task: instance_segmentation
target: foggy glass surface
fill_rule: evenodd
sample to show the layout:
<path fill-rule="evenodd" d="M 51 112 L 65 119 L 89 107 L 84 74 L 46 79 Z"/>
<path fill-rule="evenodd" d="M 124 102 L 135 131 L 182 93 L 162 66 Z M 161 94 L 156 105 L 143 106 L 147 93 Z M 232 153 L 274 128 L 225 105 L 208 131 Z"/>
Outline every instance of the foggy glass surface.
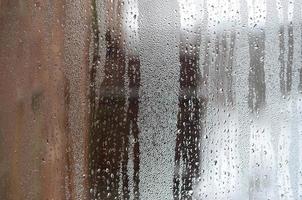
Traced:
<path fill-rule="evenodd" d="M 0 199 L 9 200 L 29 199 L 150 200 L 174 199 L 179 200 L 302 200 L 302 0 L 114 0 L 18 1 L 0 0 L 0 190 Z"/>

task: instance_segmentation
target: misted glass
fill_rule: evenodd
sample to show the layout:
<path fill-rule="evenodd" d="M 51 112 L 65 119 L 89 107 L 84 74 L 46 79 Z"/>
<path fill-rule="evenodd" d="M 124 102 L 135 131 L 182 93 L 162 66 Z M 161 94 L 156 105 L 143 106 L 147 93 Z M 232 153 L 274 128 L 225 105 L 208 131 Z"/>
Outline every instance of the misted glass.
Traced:
<path fill-rule="evenodd" d="M 0 199 L 9 200 L 30 199 L 149 200 L 173 199 L 178 200 L 297 200 L 302 198 L 302 0 L 114 0 L 18 1 L 0 0 L 0 191 Z"/>

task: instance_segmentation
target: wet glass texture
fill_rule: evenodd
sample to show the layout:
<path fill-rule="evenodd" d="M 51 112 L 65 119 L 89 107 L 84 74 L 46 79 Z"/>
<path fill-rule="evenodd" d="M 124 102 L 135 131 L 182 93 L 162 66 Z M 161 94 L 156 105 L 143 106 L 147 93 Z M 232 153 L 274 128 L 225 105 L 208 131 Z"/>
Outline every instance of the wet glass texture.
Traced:
<path fill-rule="evenodd" d="M 302 0 L 116 0 L 16 1 L 0 0 L 0 199 L 9 200 L 29 199 L 150 200 L 302 200 Z"/>

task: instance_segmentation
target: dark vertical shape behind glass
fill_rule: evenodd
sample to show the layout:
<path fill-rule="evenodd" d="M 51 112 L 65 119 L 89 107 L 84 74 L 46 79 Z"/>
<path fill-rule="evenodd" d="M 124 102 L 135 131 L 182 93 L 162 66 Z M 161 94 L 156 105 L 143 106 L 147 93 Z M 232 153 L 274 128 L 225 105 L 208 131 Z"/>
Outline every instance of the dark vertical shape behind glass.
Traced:
<path fill-rule="evenodd" d="M 138 55 L 130 55 L 129 58 L 128 66 L 129 86 L 129 97 L 128 99 L 129 105 L 127 113 L 127 128 L 130 136 L 131 133 L 132 135 L 134 140 L 133 149 L 134 158 L 133 159 L 133 163 L 134 167 L 133 172 L 133 187 L 134 199 L 137 200 L 139 199 L 139 173 L 140 165 L 139 167 L 140 160 L 139 155 L 140 151 L 139 142 L 139 133 L 138 120 L 139 102 L 139 98 L 140 76 L 140 60 Z"/>
<path fill-rule="evenodd" d="M 280 51 L 279 60 L 281 66 L 280 75 L 280 88 L 283 95 L 287 95 L 290 93 L 292 84 L 292 72 L 293 62 L 294 46 L 293 41 L 294 43 L 293 32 L 293 25 L 291 21 L 288 27 L 288 46 L 287 53 L 286 55 L 285 36 L 285 26 L 287 25 L 281 25 L 279 32 Z"/>
<path fill-rule="evenodd" d="M 98 90 L 96 81 L 97 68 L 100 62 L 100 48 L 99 44 L 100 40 L 96 4 L 94 0 L 92 4 L 93 10 L 93 38 L 92 67 L 90 73 L 90 134 L 89 147 L 90 193 L 91 198 L 104 200 L 107 199 L 130 199 L 129 178 L 128 167 L 130 143 L 129 136 L 132 134 L 134 140 L 133 149 L 133 162 L 134 166 L 133 183 L 133 187 L 134 199 L 139 199 L 139 131 L 137 122 L 138 116 L 140 76 L 140 61 L 138 55 L 132 55 L 126 60 L 124 43 L 122 41 L 122 31 L 109 26 L 116 23 L 113 18 L 108 17 L 106 22 L 108 26 L 105 37 L 106 47 L 106 55 L 104 69 L 104 78 Z M 107 1 L 105 6 L 115 15 L 121 12 L 121 2 L 111 2 Z M 125 85 L 126 71 L 127 70 L 129 85 Z M 129 87 L 129 96 L 127 99 L 126 87 Z M 126 69 L 126 62 L 128 61 L 128 69 Z"/>
<path fill-rule="evenodd" d="M 122 147 L 128 143 L 128 136 L 126 132 L 126 98 L 124 85 L 125 63 L 125 57 L 121 52 L 118 38 L 119 36 L 113 33 L 112 30 L 108 30 L 106 34 L 106 48 L 105 75 L 103 82 L 101 82 L 98 106 L 95 118 L 95 135 L 93 135 L 92 142 L 96 142 L 96 146 L 93 150 L 95 155 L 91 158 L 94 165 L 91 169 L 95 174 L 97 180 L 96 183 L 96 188 L 97 196 L 101 199 L 113 199 L 119 197 L 119 193 L 120 169 L 122 160 L 122 155 L 127 154 L 127 149 Z M 123 192 L 127 192 L 127 185 L 123 185 Z"/>
<path fill-rule="evenodd" d="M 99 95 L 96 95 L 96 88 L 92 88 L 93 92 L 90 93 L 99 99 L 98 100 L 92 99 L 92 108 L 91 112 L 92 117 L 90 145 L 90 165 L 92 196 L 98 199 L 114 199 L 119 197 L 119 192 L 120 170 L 122 159 L 124 142 L 127 141 L 126 128 L 126 98 L 124 86 L 125 62 L 125 57 L 121 49 L 120 36 L 122 34 L 109 25 L 106 34 L 106 55 L 104 69 L 104 78 L 100 86 Z M 93 62 L 97 62 L 93 63 L 93 67 L 91 73 L 95 71 L 94 67 L 98 64 L 99 50 L 97 47 L 94 51 L 94 55 Z M 99 32 L 95 30 L 94 34 L 95 40 L 94 46 L 99 46 L 98 36 L 95 35 Z M 107 6 L 111 12 L 114 12 L 114 7 L 109 2 Z M 107 23 L 113 23 L 113 19 L 109 19 Z M 95 15 L 95 21 L 97 19 L 96 13 Z M 92 78 L 96 76 L 92 74 Z M 95 22 L 96 27 L 97 22 Z"/>
<path fill-rule="evenodd" d="M 96 112 L 97 105 L 96 84 L 96 72 L 98 64 L 100 60 L 99 53 L 100 48 L 99 43 L 99 33 L 98 20 L 96 4 L 96 0 L 91 0 L 92 8 L 92 41 L 93 45 L 92 56 L 92 65 L 89 76 L 90 81 L 89 96 L 90 106 L 89 137 L 89 169 L 95 169 L 95 162 L 94 160 L 97 154 L 95 150 L 97 146 L 97 142 L 92 139 L 97 135 Z M 98 181 L 94 175 L 95 174 L 89 174 L 89 181 L 90 195 L 90 199 L 94 199 L 98 196 L 96 194 L 96 189 Z"/>
<path fill-rule="evenodd" d="M 199 50 L 200 39 L 195 40 L 190 44 L 186 39 L 188 35 L 183 32 L 181 36 L 181 42 L 179 51 L 180 57 L 180 76 L 179 80 L 180 84 L 179 102 L 179 106 L 177 126 L 177 134 L 175 150 L 175 156 L 174 165 L 175 163 L 173 186 L 173 191 L 174 199 L 192 199 L 192 187 L 195 179 L 199 177 L 200 149 L 200 116 L 202 108 L 202 103 L 198 97 L 197 92 L 199 73 Z M 199 38 L 201 35 L 193 36 Z"/>
<path fill-rule="evenodd" d="M 235 45 L 236 35 L 235 31 L 225 31 L 221 34 L 216 35 L 215 50 L 216 55 L 215 64 L 215 75 L 214 79 L 215 83 L 215 87 L 218 91 L 217 92 L 218 102 L 223 104 L 226 106 L 233 106 L 234 102 L 233 95 L 234 91 L 233 90 L 233 61 Z"/>
<path fill-rule="evenodd" d="M 287 80 L 286 89 L 288 93 L 291 91 L 292 83 L 292 72 L 293 64 L 294 46 L 294 42 L 293 29 L 293 25 L 291 21 L 290 24 L 288 28 L 288 52 L 287 69 L 286 78 Z"/>
<path fill-rule="evenodd" d="M 255 30 L 255 31 L 249 33 L 249 46 L 250 60 L 249 83 L 249 96 L 248 101 L 250 110 L 253 112 L 257 112 L 264 106 L 265 102 L 265 92 L 266 88 L 265 83 L 264 62 L 265 40 L 265 35 L 263 31 L 264 30 Z"/>

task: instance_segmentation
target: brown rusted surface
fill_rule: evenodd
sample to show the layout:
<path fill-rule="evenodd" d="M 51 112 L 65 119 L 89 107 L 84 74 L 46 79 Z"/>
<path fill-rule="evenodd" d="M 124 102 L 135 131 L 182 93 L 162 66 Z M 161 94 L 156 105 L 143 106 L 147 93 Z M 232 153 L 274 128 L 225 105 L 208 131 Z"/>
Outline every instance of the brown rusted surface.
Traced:
<path fill-rule="evenodd" d="M 85 109 L 87 109 L 86 98 L 87 94 L 86 73 L 88 69 L 89 25 L 89 1 L 78 1 L 81 11 L 67 1 L 51 1 L 31 0 L 27 1 L 7 0 L 0 0 L 0 113 L 0 199 L 38 199 L 85 199 L 87 188 L 85 182 L 85 174 L 87 170 L 84 163 L 86 158 L 86 114 Z M 76 13 L 79 13 L 75 29 L 65 28 L 76 22 L 70 21 Z M 79 163 L 81 170 L 76 170 L 74 160 L 80 157 Z M 73 34 L 76 28 L 81 28 L 80 34 Z M 75 144 L 78 136 L 82 138 L 79 143 Z M 80 44 L 73 42 L 78 40 L 84 41 Z M 78 59 L 72 62 L 73 57 Z M 77 111 L 71 111 L 76 107 Z M 80 191 L 75 185 L 81 188 Z"/>

